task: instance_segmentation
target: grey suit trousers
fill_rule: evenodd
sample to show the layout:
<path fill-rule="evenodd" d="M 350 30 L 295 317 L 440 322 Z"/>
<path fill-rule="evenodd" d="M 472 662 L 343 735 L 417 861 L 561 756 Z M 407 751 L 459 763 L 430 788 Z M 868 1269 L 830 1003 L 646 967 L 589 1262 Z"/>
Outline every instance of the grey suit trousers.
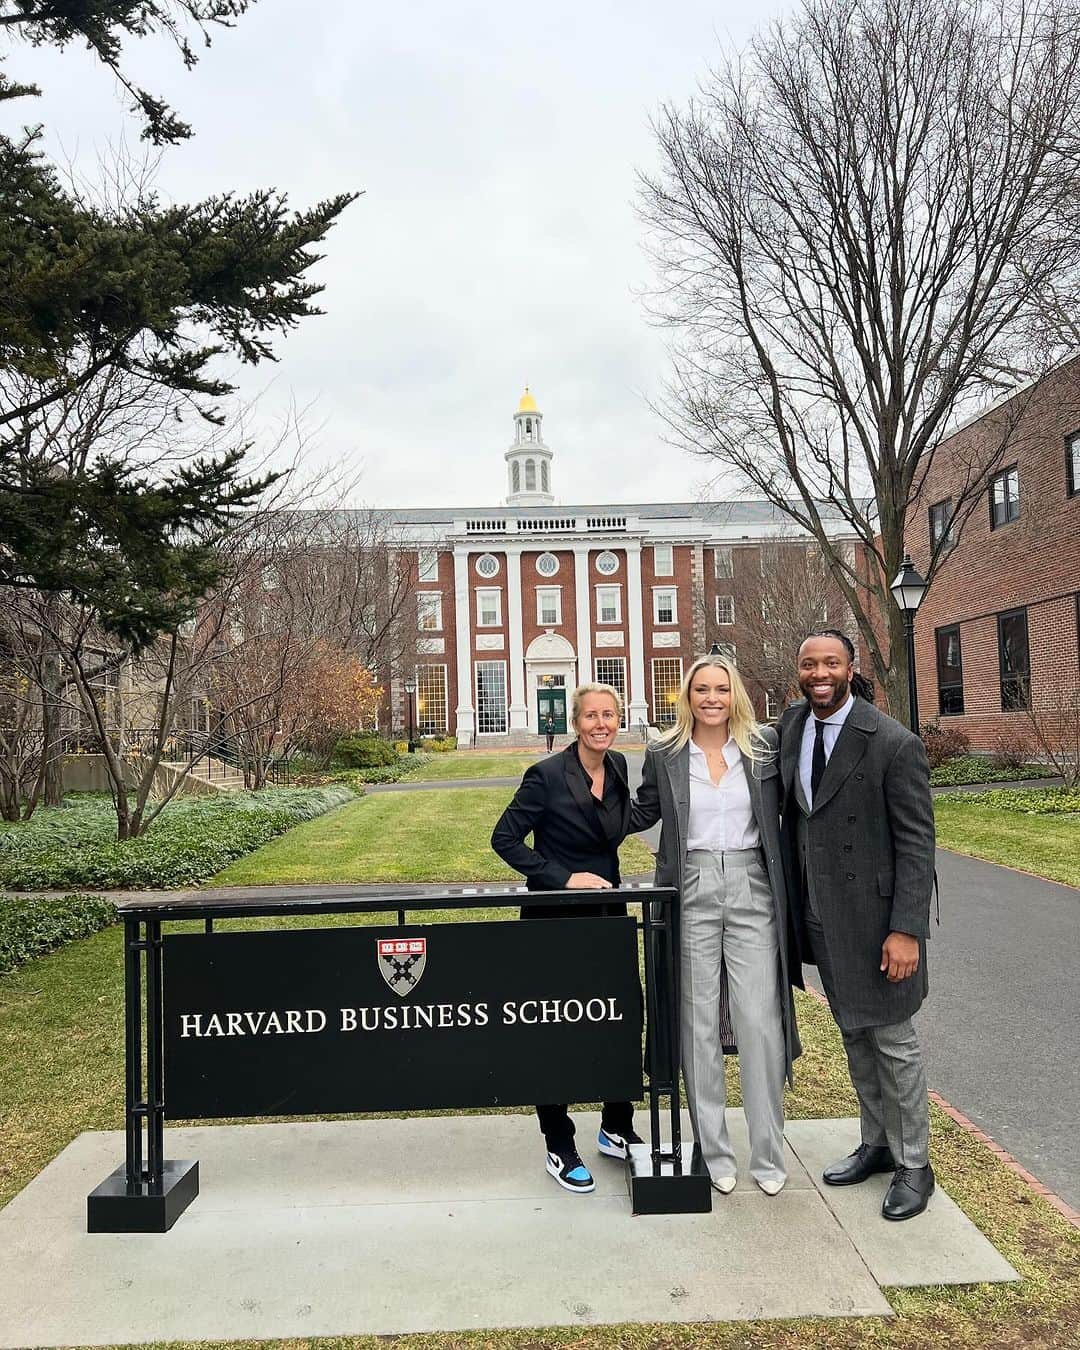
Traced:
<path fill-rule="evenodd" d="M 785 1047 L 780 998 L 779 951 L 772 893 L 759 849 L 724 852 L 691 851 L 687 855 L 681 899 L 681 1038 L 683 1071 L 694 1134 L 712 1179 L 736 1175 L 737 1169 L 725 1118 L 726 1096 L 719 1014 L 722 966 L 728 982 L 732 1023 L 738 1048 L 744 1108 L 750 1136 L 750 1173 L 756 1180 L 786 1180 L 783 1146 L 783 1098 Z"/>
<path fill-rule="evenodd" d="M 861 1141 L 870 1146 L 889 1146 L 897 1166 L 920 1168 L 928 1163 L 929 1124 L 927 1082 L 921 1052 L 911 1018 L 887 1025 L 840 1029 L 848 1060 L 850 1076 L 860 1104 Z M 820 924 L 809 912 L 805 917 L 807 932 L 816 957 L 819 974 L 831 1005 L 836 1006 L 831 994 L 832 978 Z"/>

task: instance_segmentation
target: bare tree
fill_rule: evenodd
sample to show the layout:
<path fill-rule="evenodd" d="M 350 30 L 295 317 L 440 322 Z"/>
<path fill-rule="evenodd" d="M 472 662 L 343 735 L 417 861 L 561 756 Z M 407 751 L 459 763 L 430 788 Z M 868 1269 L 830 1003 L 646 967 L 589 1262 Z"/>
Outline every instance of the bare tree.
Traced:
<path fill-rule="evenodd" d="M 1080 684 L 1074 679 L 1072 683 L 1064 682 L 1034 695 L 1027 681 L 1023 704 L 1035 743 L 1057 775 L 1062 777 L 1067 788 L 1076 790 L 1080 785 Z"/>
<path fill-rule="evenodd" d="M 980 501 L 987 474 L 1024 432 L 1024 408 L 1061 335 L 1054 305 L 1077 295 L 1079 274 L 1080 33 L 1074 0 L 804 0 L 799 10 L 755 40 L 745 58 L 717 69 L 686 108 L 665 107 L 655 124 L 663 168 L 643 183 L 643 211 L 662 280 L 655 309 L 677 332 L 667 416 L 677 441 L 733 470 L 749 491 L 764 495 L 817 541 L 855 619 L 892 711 L 906 710 L 906 653 L 902 618 L 887 588 L 903 562 L 905 525 L 942 438 L 988 394 L 1029 382 L 1003 409 L 954 497 L 954 533 Z M 865 593 L 855 564 L 833 545 L 822 521 L 822 502 L 841 511 L 870 561 Z M 919 561 L 932 581 L 944 548 Z"/>
<path fill-rule="evenodd" d="M 742 570 L 730 583 L 730 591 L 719 595 L 711 611 L 705 614 L 705 643 L 735 648 L 735 659 L 741 674 L 761 700 L 772 694 L 780 707 L 798 694 L 796 672 L 798 648 L 807 634 L 826 625 L 847 632 L 854 626 L 850 611 L 825 557 L 815 541 L 785 536 L 752 550 L 758 565 Z"/>

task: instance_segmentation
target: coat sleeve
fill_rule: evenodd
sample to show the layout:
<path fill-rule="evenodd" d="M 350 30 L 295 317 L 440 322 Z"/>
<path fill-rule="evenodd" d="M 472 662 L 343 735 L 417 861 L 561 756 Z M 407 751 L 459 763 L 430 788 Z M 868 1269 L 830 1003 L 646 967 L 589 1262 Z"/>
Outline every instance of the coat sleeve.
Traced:
<path fill-rule="evenodd" d="M 889 765 L 885 778 L 885 798 L 894 848 L 893 902 L 890 924 L 891 930 L 922 938 L 929 935 L 929 916 L 935 865 L 935 825 L 927 756 L 921 739 L 911 735 L 906 737 Z M 885 878 L 879 877 L 879 886 L 884 890 Z"/>
<path fill-rule="evenodd" d="M 539 765 L 532 765 L 526 771 L 514 797 L 495 826 L 491 840 L 492 848 L 503 861 L 527 878 L 539 882 L 544 890 L 565 890 L 571 871 L 566 866 L 547 859 L 524 842 L 526 836 L 535 830 L 547 808 L 547 790 Z"/>
<path fill-rule="evenodd" d="M 631 803 L 631 815 L 630 828 L 631 832 L 638 832 L 650 828 L 660 819 L 661 814 L 656 765 L 656 755 L 647 751 L 644 756 L 642 781 Z"/>

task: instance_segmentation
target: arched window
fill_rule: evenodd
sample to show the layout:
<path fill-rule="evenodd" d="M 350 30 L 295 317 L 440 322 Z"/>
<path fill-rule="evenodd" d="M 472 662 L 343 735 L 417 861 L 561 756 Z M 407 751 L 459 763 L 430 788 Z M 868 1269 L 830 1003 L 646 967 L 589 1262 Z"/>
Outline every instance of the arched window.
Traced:
<path fill-rule="evenodd" d="M 520 491 L 520 461 L 514 460 L 512 466 L 512 490 L 516 493 Z"/>
<path fill-rule="evenodd" d="M 542 489 L 545 493 L 549 491 L 549 474 L 547 461 L 541 461 L 541 481 Z"/>
<path fill-rule="evenodd" d="M 527 459 L 525 466 L 525 491 L 536 491 L 536 467 L 534 459 Z"/>
<path fill-rule="evenodd" d="M 532 418 L 526 418 L 525 425 L 526 439 L 530 441 L 532 440 Z"/>

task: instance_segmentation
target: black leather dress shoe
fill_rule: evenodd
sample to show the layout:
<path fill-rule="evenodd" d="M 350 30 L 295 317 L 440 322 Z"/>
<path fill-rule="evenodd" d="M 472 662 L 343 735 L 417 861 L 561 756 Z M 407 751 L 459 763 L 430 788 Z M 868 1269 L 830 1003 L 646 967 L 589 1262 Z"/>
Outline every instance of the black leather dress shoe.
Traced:
<path fill-rule="evenodd" d="M 930 1165 L 920 1168 L 898 1168 L 883 1202 L 882 1214 L 885 1219 L 897 1221 L 908 1219 L 924 1212 L 935 1187 L 934 1174 Z"/>
<path fill-rule="evenodd" d="M 861 1143 L 852 1154 L 841 1160 L 828 1166 L 823 1173 L 823 1179 L 827 1184 L 840 1186 L 858 1184 L 875 1174 L 896 1171 L 896 1164 L 888 1146 L 871 1146 Z"/>

